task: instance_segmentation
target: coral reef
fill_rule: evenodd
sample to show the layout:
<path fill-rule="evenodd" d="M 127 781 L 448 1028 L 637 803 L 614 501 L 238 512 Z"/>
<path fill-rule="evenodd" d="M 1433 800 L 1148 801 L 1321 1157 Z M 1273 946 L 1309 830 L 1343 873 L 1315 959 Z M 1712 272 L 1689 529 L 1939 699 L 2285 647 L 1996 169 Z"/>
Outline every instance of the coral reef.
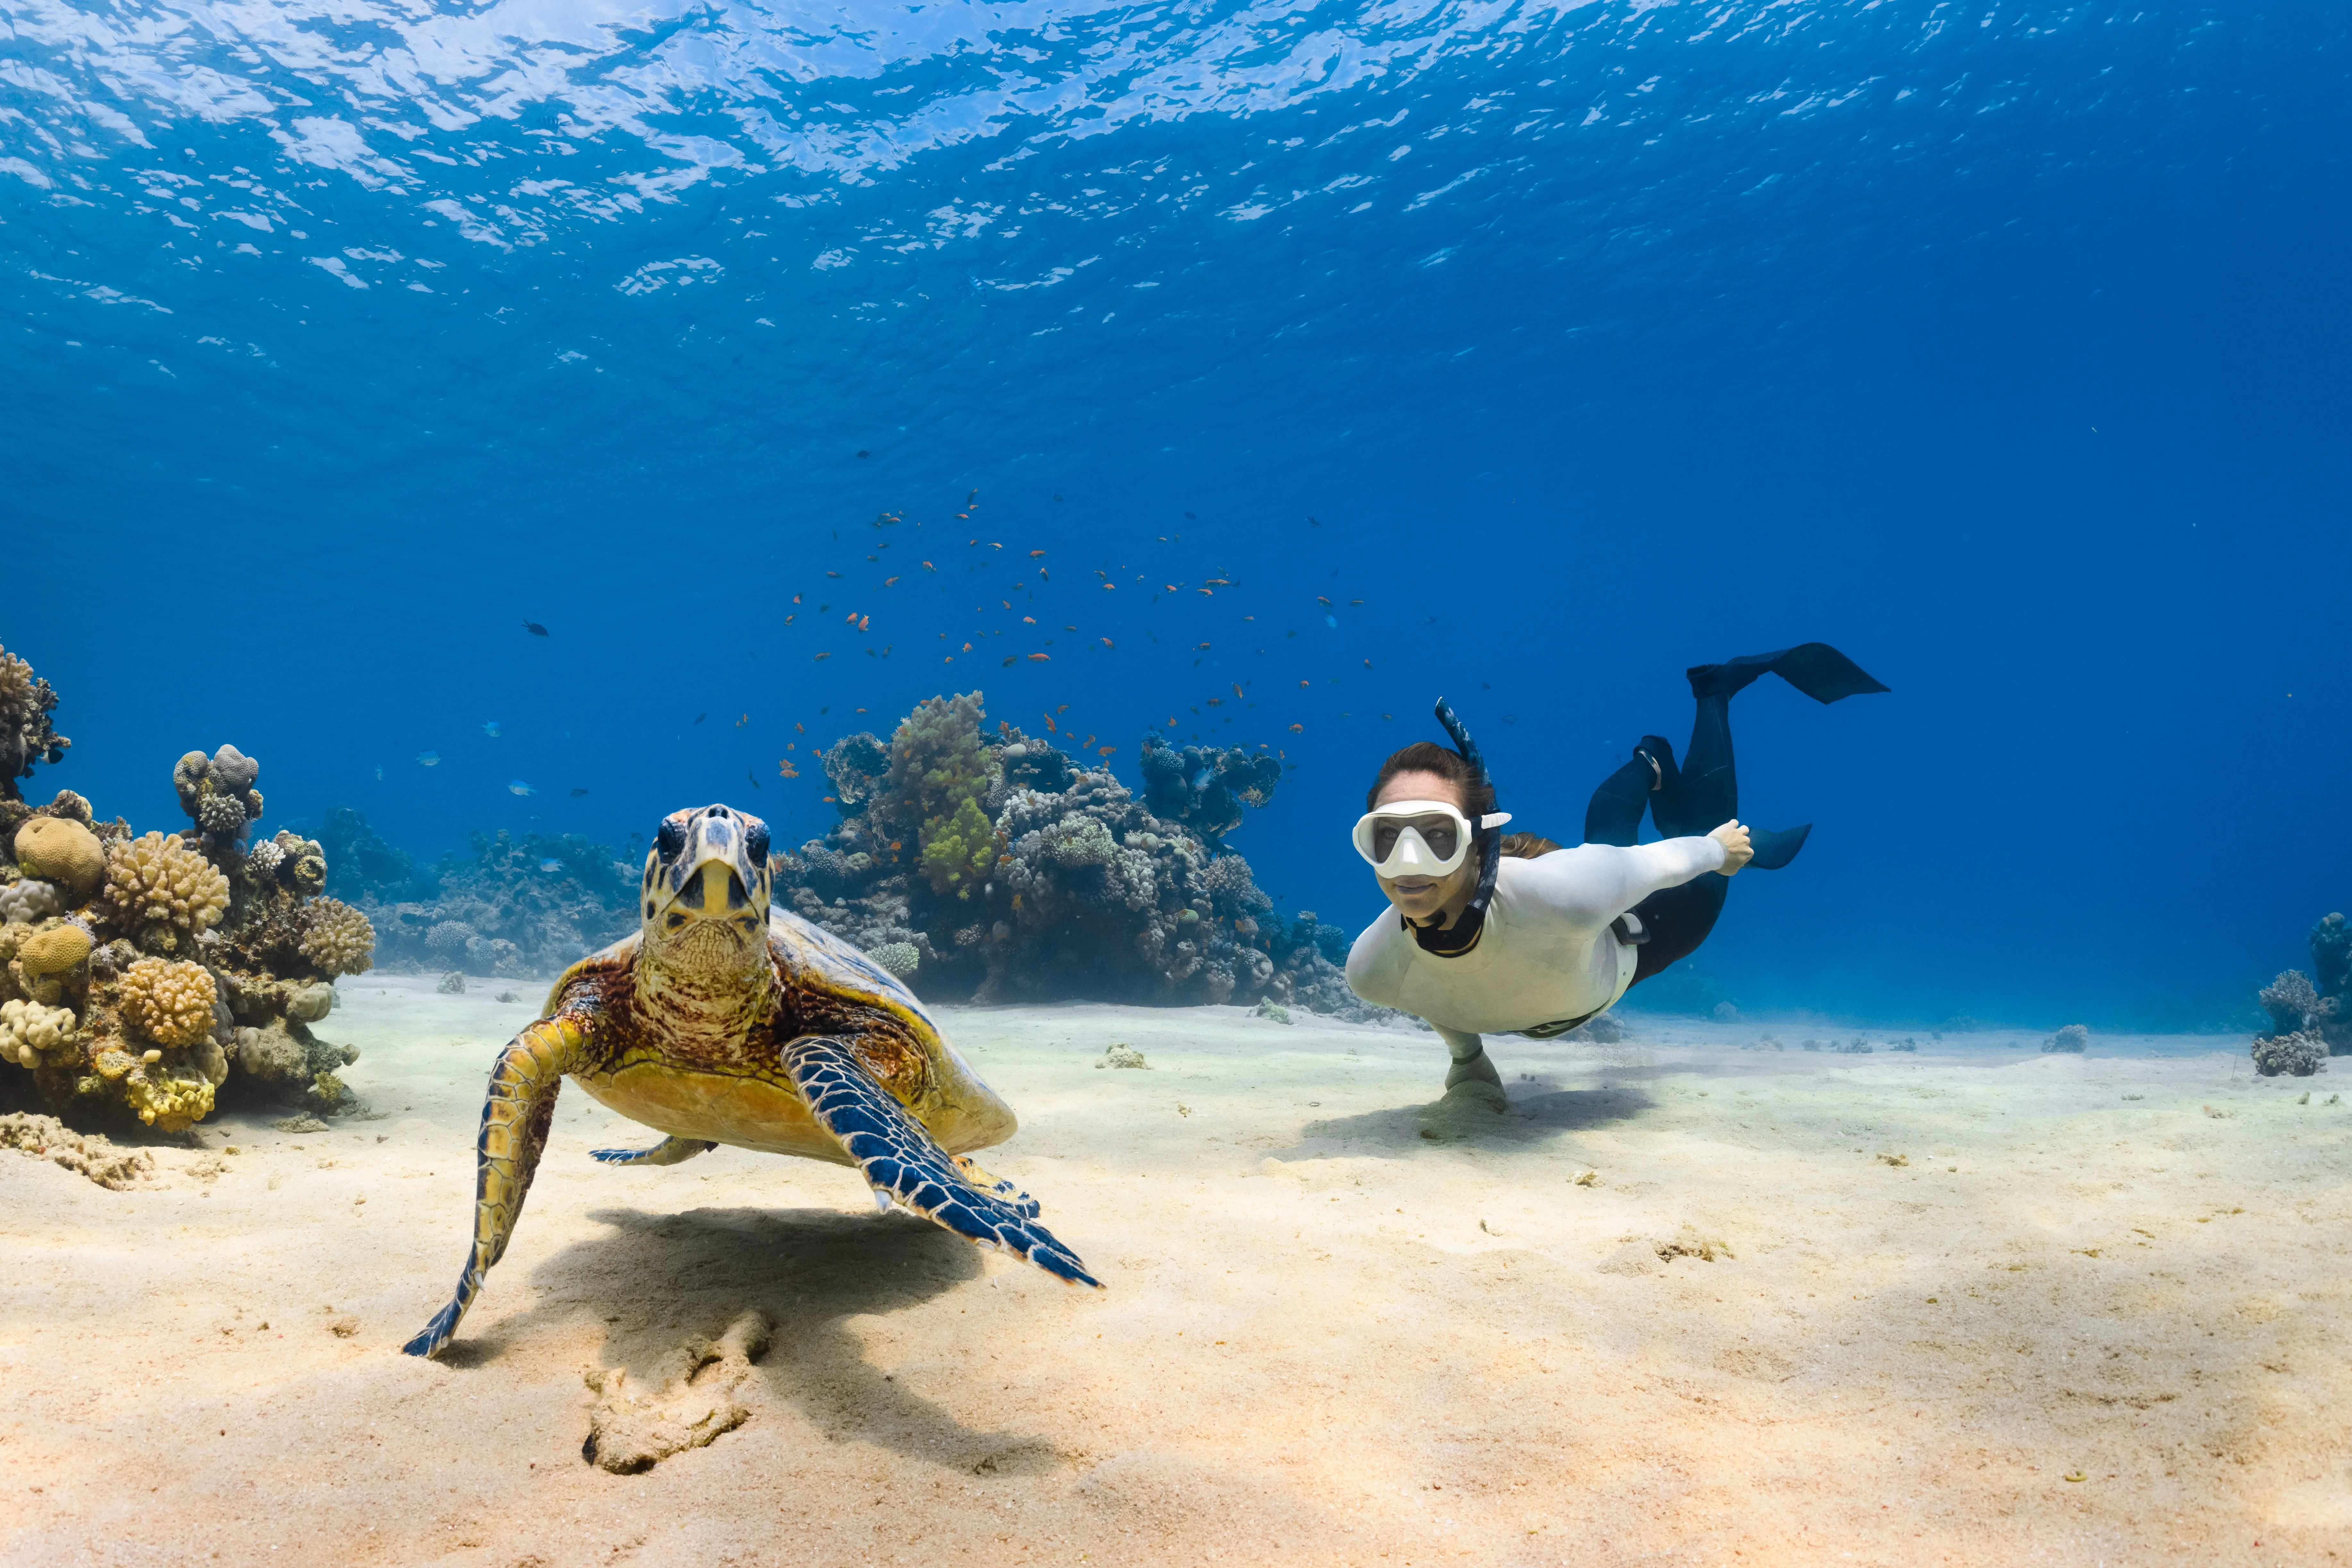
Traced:
<path fill-rule="evenodd" d="M 616 859 L 608 847 L 572 836 L 512 835 L 503 831 L 492 836 L 473 835 L 469 861 L 445 856 L 428 888 L 418 875 L 379 888 L 364 885 L 356 906 L 374 925 L 377 963 L 409 973 L 442 973 L 456 963 L 477 974 L 512 978 L 551 975 L 635 930 L 638 867 Z M 346 837 L 365 825 L 355 814 L 340 828 Z"/>
<path fill-rule="evenodd" d="M 2270 1020 L 2270 1031 L 2255 1036 L 2256 1060 L 2262 1059 L 2263 1043 L 2300 1034 L 2321 1042 L 2329 1055 L 2352 1055 L 2352 1001 L 2346 996 L 2347 979 L 2352 979 L 2352 933 L 2342 913 L 2331 913 L 2313 926 L 2307 940 L 2319 984 L 2301 970 L 2287 970 L 2257 994 L 2257 1003 Z"/>
<path fill-rule="evenodd" d="M 29 663 L 0 647 L 0 801 L 19 801 L 18 780 L 30 777 L 37 763 L 60 763 L 72 742 L 56 733 L 49 718 L 58 700 L 48 682 L 37 677 Z M 15 825 L 0 816 L 0 830 Z"/>
<path fill-rule="evenodd" d="M 2042 1049 L 2044 1054 L 2062 1053 L 2080 1054 L 2086 1051 L 2089 1037 L 2087 1027 L 2080 1023 L 2063 1026 L 2044 1041 Z"/>
<path fill-rule="evenodd" d="M 2263 1076 L 2310 1076 L 2325 1068 L 2329 1052 L 2325 1041 L 2315 1036 L 2298 1031 L 2256 1038 L 2252 1047 L 2252 1058 L 2256 1072 Z"/>
<path fill-rule="evenodd" d="M 1216 849 L 1247 805 L 1265 803 L 1280 773 L 1279 760 L 1240 751 L 1173 751 L 1147 740 L 1148 768 L 1173 817 L 1132 795 L 1107 768 L 1085 769 L 1052 744 L 1001 721 L 989 731 L 980 691 L 924 700 L 884 743 L 869 733 L 847 736 L 822 755 L 843 818 L 829 834 L 775 858 L 778 898 L 803 917 L 858 944 L 903 978 L 919 974 L 926 995 L 971 995 L 983 1001 L 1080 996 L 1169 1004 L 1272 1002 L 1358 1019 L 1381 1016 L 1349 992 L 1341 970 L 1349 937 L 1308 913 L 1277 923 L 1244 858 Z"/>
<path fill-rule="evenodd" d="M 173 770 L 174 787 L 196 826 L 182 833 L 137 835 L 121 820 L 97 825 L 88 801 L 65 791 L 48 806 L 11 816 L 13 867 L 0 863 L 0 1097 L 33 1099 L 44 1110 L 75 1121 L 134 1119 L 161 1132 L 180 1132 L 212 1112 L 218 1095 L 247 1087 L 262 1096 L 326 1111 L 353 1108 L 349 1089 L 335 1074 L 358 1053 L 310 1033 L 332 1005 L 332 979 L 366 969 L 374 937 L 361 911 L 320 895 L 329 870 L 319 844 L 285 831 L 247 850 L 245 828 L 259 807 L 258 764 L 230 745 L 209 755 L 190 752 Z"/>

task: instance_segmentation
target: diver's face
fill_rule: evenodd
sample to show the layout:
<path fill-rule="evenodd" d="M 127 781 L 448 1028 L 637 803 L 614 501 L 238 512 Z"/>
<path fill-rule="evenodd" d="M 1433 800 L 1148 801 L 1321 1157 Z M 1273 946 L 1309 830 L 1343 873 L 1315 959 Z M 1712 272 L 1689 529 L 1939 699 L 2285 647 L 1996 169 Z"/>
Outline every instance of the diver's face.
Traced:
<path fill-rule="evenodd" d="M 1463 864 L 1443 878 L 1375 878 L 1383 893 L 1402 915 L 1417 922 L 1425 921 L 1445 909 L 1459 897 L 1465 900 L 1475 888 L 1479 870 L 1479 858 L 1475 854 L 1465 858 Z M 1457 785 L 1434 773 L 1418 771 L 1400 773 L 1387 783 L 1374 802 L 1375 808 L 1397 801 L 1445 801 L 1466 812 L 1466 805 Z"/>

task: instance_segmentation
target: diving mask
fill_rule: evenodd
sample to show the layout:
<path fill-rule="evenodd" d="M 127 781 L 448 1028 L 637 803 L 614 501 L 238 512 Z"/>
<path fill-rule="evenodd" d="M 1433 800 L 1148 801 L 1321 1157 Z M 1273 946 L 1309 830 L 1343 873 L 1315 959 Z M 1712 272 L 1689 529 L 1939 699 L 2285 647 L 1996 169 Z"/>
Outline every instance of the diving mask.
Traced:
<path fill-rule="evenodd" d="M 1498 827 L 1511 820 L 1509 813 L 1489 813 L 1474 823 L 1449 802 L 1425 801 L 1395 801 L 1360 816 L 1351 834 L 1356 850 L 1381 879 L 1393 881 L 1406 878 L 1443 878 L 1456 870 L 1468 856 L 1479 831 Z"/>

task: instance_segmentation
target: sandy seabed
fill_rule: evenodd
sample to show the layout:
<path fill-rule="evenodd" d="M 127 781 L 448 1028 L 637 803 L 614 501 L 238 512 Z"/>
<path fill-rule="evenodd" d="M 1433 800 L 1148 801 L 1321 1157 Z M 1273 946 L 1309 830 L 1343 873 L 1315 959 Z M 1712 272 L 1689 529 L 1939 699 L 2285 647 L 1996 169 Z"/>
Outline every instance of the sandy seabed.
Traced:
<path fill-rule="evenodd" d="M 397 1353 L 448 1293 L 468 1234 L 474 1126 L 488 1060 L 538 1002 L 438 994 L 427 979 L 367 976 L 321 1032 L 363 1048 L 348 1077 L 378 1114 L 301 1135 L 248 1111 L 207 1123 L 194 1147 L 158 1143 L 156 1178 L 115 1193 L 45 1161 L 0 1153 L 0 1560 L 11 1563 L 760 1564 L 773 1563 L 2320 1563 L 2352 1561 L 2347 1254 L 2352 1076 L 2261 1081 L 2234 1038 L 2100 1037 L 2087 1057 L 2041 1055 L 2037 1037 L 1978 1035 L 1867 1056 L 1801 1052 L 1806 1028 L 1638 1018 L 1618 1046 L 1500 1041 L 1509 1112 L 1436 1102 L 1444 1048 L 1427 1033 L 1209 1009 L 942 1008 L 943 1026 L 1024 1123 L 986 1163 L 1024 1184 L 1108 1289 L 1077 1290 L 903 1214 L 877 1216 L 854 1172 L 725 1149 L 674 1169 L 604 1169 L 586 1151 L 652 1139 L 570 1088 L 514 1243 L 442 1362 Z M 774 1324 L 773 1342 L 740 1384 L 742 1425 L 637 1475 L 585 1462 L 593 1371 L 655 1387 L 690 1336 L 717 1336 L 754 1310 Z M 1142 1049 L 1150 1070 L 1096 1068 L 1113 1040 Z"/>

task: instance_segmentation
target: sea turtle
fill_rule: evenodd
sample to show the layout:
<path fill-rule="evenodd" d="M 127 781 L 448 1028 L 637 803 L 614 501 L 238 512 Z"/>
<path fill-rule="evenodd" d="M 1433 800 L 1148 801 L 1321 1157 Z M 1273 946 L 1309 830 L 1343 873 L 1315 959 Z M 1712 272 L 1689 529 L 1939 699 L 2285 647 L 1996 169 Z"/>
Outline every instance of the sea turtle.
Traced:
<path fill-rule="evenodd" d="M 870 1184 L 878 1210 L 894 1201 L 975 1242 L 1013 1253 L 1067 1282 L 1097 1286 L 1077 1258 L 1037 1222 L 1038 1204 L 963 1156 L 1012 1136 L 1016 1118 L 945 1040 L 915 995 L 856 948 L 771 904 L 770 834 L 763 821 L 721 804 L 677 811 L 663 820 L 643 871 L 640 931 L 573 965 L 555 983 L 541 1016 L 505 1047 L 493 1068 L 478 1136 L 474 1237 L 452 1300 L 404 1349 L 428 1357 L 444 1348 L 507 1245 L 545 1144 L 562 1081 L 569 1076 L 602 1104 L 667 1135 L 649 1149 L 592 1152 L 611 1165 L 672 1165 L 723 1144 L 856 1166 Z"/>

